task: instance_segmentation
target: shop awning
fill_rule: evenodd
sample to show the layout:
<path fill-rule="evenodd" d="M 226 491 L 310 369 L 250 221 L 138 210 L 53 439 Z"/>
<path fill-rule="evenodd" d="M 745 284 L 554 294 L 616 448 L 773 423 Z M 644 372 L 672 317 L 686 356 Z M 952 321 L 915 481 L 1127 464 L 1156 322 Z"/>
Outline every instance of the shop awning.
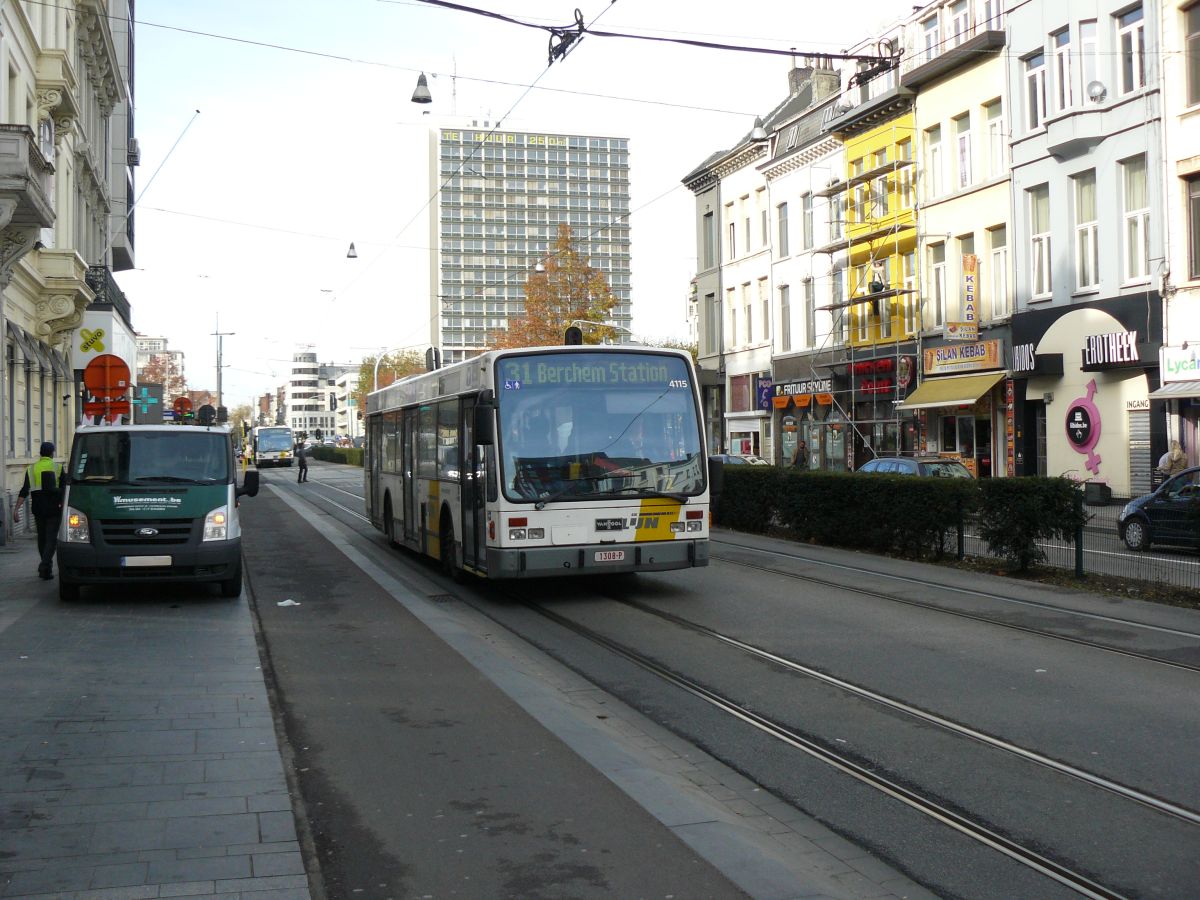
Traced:
<path fill-rule="evenodd" d="M 1164 400 L 1200 397 L 1200 381 L 1193 380 L 1166 383 L 1161 387 L 1149 393 L 1148 398 L 1154 400 Z"/>
<path fill-rule="evenodd" d="M 1006 377 L 1006 373 L 1002 371 L 973 375 L 930 378 L 925 381 L 905 400 L 897 405 L 898 409 L 920 409 L 941 407 L 971 405 L 975 403 L 1000 381 Z"/>

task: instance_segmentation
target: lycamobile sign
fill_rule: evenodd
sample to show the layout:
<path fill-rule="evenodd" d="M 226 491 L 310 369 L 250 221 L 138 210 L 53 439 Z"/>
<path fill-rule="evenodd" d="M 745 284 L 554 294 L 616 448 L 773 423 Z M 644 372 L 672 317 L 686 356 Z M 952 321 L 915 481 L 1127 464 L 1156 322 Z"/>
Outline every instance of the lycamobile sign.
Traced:
<path fill-rule="evenodd" d="M 1198 362 L 1195 349 L 1191 348 L 1185 350 L 1177 347 L 1165 347 L 1161 349 L 1163 354 L 1162 377 L 1164 382 L 1171 381 L 1200 380 L 1200 362 Z"/>

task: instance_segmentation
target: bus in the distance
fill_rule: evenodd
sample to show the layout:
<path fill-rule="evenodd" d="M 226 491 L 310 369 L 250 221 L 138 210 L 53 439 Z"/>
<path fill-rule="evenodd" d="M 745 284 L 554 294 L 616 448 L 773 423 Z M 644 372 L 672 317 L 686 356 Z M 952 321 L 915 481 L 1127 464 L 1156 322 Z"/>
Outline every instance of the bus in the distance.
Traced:
<path fill-rule="evenodd" d="M 293 466 L 294 441 L 293 430 L 286 426 L 257 426 L 251 430 L 250 447 L 251 459 L 258 468 L 273 466 Z"/>
<path fill-rule="evenodd" d="M 709 564 L 709 473 L 695 374 L 688 353 L 655 347 L 576 345 L 488 352 L 445 368 L 407 378 L 367 396 L 366 506 L 371 521 L 390 541 L 440 560 L 448 573 L 502 579 L 669 570 Z"/>

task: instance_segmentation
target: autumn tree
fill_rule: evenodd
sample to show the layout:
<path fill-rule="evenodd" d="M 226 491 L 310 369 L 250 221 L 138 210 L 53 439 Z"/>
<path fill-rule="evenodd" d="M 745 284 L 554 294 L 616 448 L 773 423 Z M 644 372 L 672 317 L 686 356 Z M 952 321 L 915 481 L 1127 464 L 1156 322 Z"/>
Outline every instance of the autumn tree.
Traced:
<path fill-rule="evenodd" d="M 251 408 L 249 404 L 242 404 L 230 410 L 229 417 L 230 425 L 240 431 L 242 428 L 242 423 L 248 423 L 251 428 L 255 423 L 252 413 Z"/>
<path fill-rule="evenodd" d="M 489 334 L 489 345 L 496 349 L 554 345 L 563 344 L 565 330 L 572 322 L 581 321 L 597 324 L 582 328 L 584 344 L 597 344 L 616 337 L 616 329 L 604 326 L 617 302 L 603 273 L 591 267 L 580 253 L 569 225 L 561 224 L 551 250 L 544 262 L 543 271 L 530 272 L 524 286 L 524 313 L 509 320 L 507 328 Z"/>
<path fill-rule="evenodd" d="M 162 384 L 164 400 L 168 401 L 187 394 L 187 382 L 173 356 L 163 353 L 151 354 L 145 366 L 139 369 L 137 374 L 139 383 Z"/>
<path fill-rule="evenodd" d="M 353 394 L 357 410 L 366 415 L 366 395 L 375 389 L 376 360 L 379 360 L 378 373 L 378 387 L 382 388 L 402 378 L 425 371 L 425 360 L 423 354 L 411 350 L 397 353 L 364 357 L 360 364 L 358 378 Z"/>
<path fill-rule="evenodd" d="M 698 359 L 698 345 L 695 343 L 689 343 L 678 339 L 670 338 L 646 338 L 636 341 L 643 346 L 686 351 L 692 358 L 694 364 Z"/>

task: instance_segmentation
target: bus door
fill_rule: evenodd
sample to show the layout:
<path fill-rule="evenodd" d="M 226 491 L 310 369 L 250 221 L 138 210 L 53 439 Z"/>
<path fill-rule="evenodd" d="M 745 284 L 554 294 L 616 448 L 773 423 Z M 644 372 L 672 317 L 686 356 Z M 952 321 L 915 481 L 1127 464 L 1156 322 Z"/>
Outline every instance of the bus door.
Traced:
<path fill-rule="evenodd" d="M 415 436 L 418 417 L 418 410 L 414 408 L 402 410 L 402 443 L 400 464 L 403 480 L 404 537 L 406 541 L 414 542 L 421 538 L 415 487 L 415 481 L 417 469 L 415 460 L 416 454 L 416 445 Z"/>
<path fill-rule="evenodd" d="M 476 444 L 474 428 L 475 397 L 464 398 L 461 409 L 460 441 L 461 503 L 462 542 L 463 564 L 481 569 L 486 566 L 486 539 L 485 504 L 486 496 L 485 471 L 483 453 L 487 449 Z"/>

